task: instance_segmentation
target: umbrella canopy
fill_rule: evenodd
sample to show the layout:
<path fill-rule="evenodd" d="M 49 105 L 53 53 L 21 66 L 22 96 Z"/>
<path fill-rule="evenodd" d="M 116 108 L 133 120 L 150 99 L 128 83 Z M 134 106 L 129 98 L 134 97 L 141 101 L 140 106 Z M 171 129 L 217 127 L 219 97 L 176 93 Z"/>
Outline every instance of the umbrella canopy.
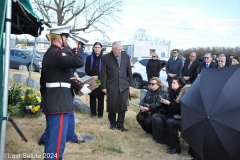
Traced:
<path fill-rule="evenodd" d="M 204 69 L 192 85 L 186 94 L 182 97 L 181 102 L 182 128 L 182 137 L 192 148 L 202 160 L 224 160 L 239 159 L 240 155 L 239 147 L 240 149 L 240 98 L 239 94 L 240 88 L 240 65 L 234 65 L 236 66 L 225 67 L 220 70 L 216 69 Z"/>
<path fill-rule="evenodd" d="M 35 37 L 39 37 L 37 36 L 40 35 L 42 30 L 43 30 L 43 26 L 42 28 L 43 23 L 35 13 L 32 8 L 31 4 L 30 4 L 29 0 L 13 0 L 12 3 L 12 20 L 11 34 L 29 34 Z"/>

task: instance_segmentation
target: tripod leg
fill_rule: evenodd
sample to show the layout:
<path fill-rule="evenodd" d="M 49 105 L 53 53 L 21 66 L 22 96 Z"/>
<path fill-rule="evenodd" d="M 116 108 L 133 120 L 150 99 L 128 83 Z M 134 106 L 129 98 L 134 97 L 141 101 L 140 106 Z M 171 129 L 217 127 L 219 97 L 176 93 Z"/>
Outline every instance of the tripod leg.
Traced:
<path fill-rule="evenodd" d="M 13 119 L 9 117 L 7 118 L 8 117 L 3 117 L 3 120 L 7 120 L 10 121 L 13 126 L 17 132 L 25 142 L 29 142 L 28 141 L 23 134 L 16 124 L 13 120 Z"/>

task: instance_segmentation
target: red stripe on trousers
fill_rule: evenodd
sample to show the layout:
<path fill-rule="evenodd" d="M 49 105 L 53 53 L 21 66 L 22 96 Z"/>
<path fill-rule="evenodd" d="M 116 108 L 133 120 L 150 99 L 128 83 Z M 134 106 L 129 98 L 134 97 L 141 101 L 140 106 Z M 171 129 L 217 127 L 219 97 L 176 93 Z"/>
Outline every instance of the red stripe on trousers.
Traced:
<path fill-rule="evenodd" d="M 60 121 L 59 128 L 58 137 L 58 141 L 56 155 L 56 160 L 58 160 L 58 158 L 60 155 L 61 144 L 62 138 L 63 123 L 64 118 L 64 114 L 60 114 Z"/>

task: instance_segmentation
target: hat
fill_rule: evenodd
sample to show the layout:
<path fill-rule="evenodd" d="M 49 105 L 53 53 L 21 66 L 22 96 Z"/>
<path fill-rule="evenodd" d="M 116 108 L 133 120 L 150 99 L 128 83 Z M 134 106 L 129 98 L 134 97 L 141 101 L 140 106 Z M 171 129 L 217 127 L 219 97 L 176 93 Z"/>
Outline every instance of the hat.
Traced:
<path fill-rule="evenodd" d="M 62 25 L 64 26 L 58 26 L 46 29 L 50 31 L 50 34 L 61 34 L 66 33 L 64 34 L 69 34 L 72 26 L 66 25 Z"/>
<path fill-rule="evenodd" d="M 89 41 L 81 37 L 75 35 L 71 35 L 70 33 L 69 37 L 70 37 L 77 41 L 82 43 L 84 45 L 89 42 Z"/>

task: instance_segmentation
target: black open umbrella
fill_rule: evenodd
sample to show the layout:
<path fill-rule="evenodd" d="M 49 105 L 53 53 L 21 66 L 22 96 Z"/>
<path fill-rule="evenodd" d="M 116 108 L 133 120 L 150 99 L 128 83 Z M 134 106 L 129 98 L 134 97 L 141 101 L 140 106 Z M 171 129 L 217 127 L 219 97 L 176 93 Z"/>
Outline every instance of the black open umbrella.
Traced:
<path fill-rule="evenodd" d="M 202 160 L 235 160 L 240 159 L 240 150 L 239 152 L 240 144 L 240 98 L 239 94 L 240 90 L 240 65 L 234 65 L 236 66 L 225 67 L 220 70 L 216 69 L 204 69 L 185 95 L 182 97 L 181 102 L 182 128 L 182 137 L 191 147 Z"/>

